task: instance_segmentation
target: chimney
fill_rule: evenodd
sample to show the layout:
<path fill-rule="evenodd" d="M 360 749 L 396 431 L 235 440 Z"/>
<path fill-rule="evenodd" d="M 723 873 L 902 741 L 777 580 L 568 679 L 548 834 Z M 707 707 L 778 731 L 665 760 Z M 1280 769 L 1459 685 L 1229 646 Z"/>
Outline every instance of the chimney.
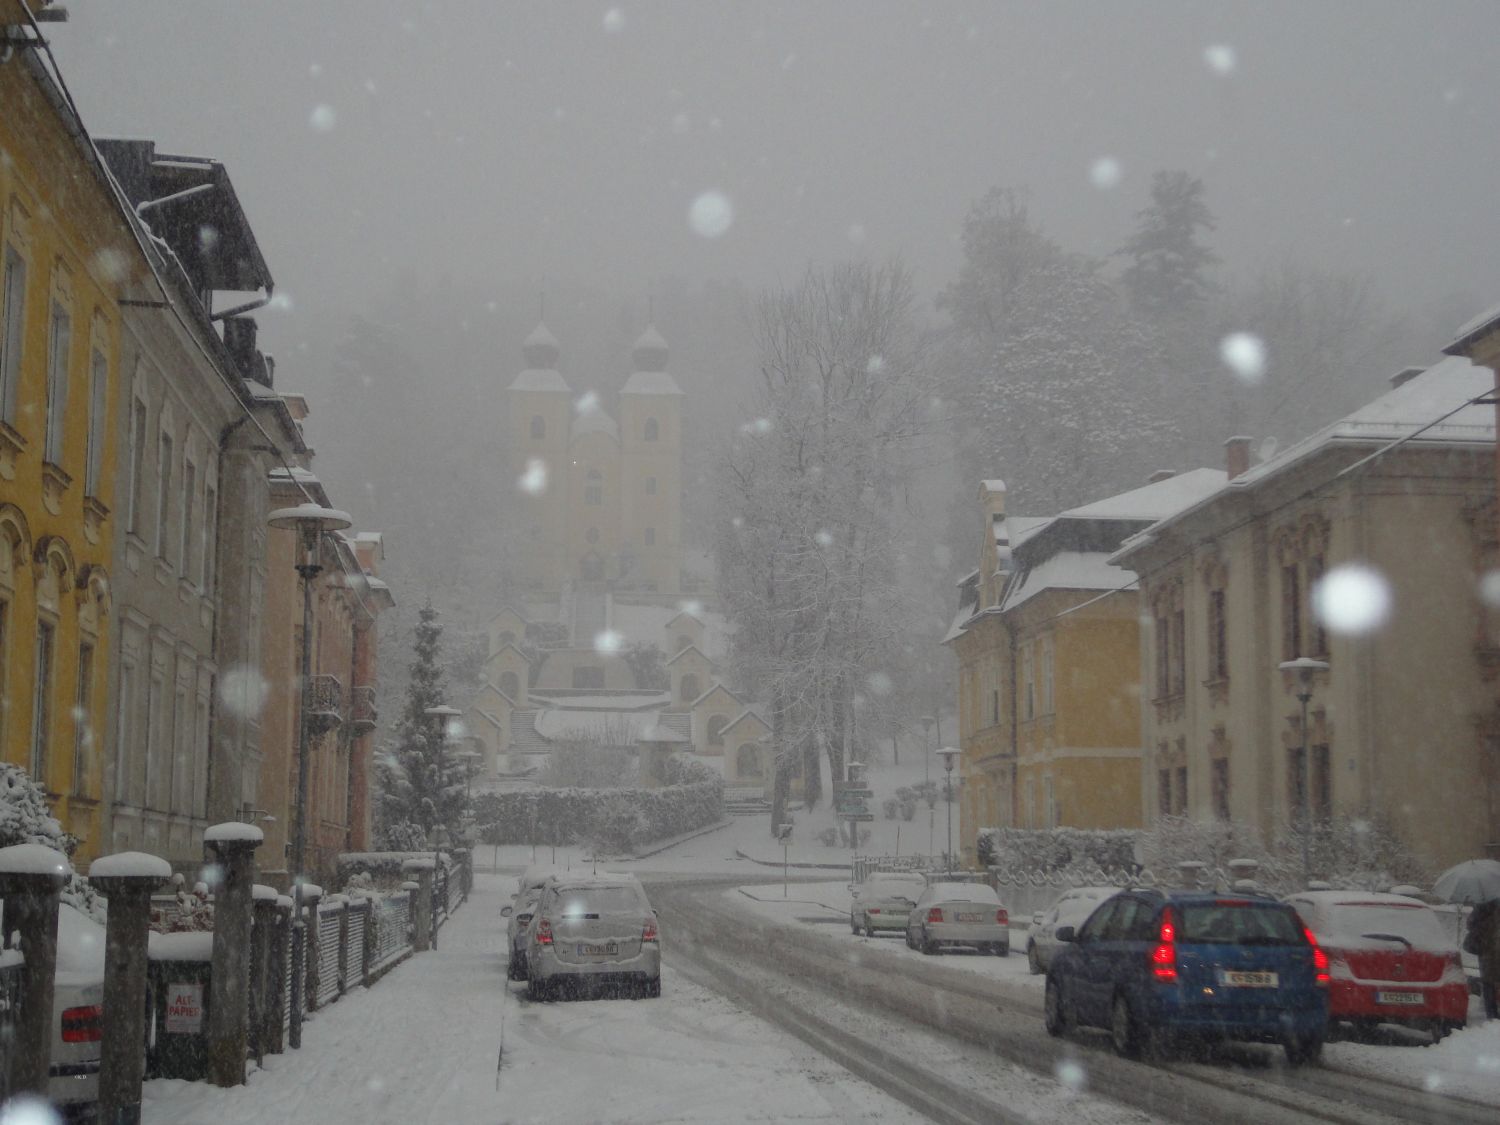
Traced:
<path fill-rule="evenodd" d="M 1393 389 L 1401 386 L 1423 372 L 1425 368 L 1418 366 L 1407 366 L 1390 377 L 1390 384 Z"/>
<path fill-rule="evenodd" d="M 1233 480 L 1248 470 L 1250 466 L 1250 446 L 1253 439 L 1248 436 L 1233 436 L 1225 442 L 1226 456 L 1226 468 L 1228 480 Z"/>
<path fill-rule="evenodd" d="M 1162 469 L 1152 472 L 1148 478 L 1148 484 L 1154 484 L 1171 478 L 1176 475 L 1176 471 L 1168 469 Z"/>

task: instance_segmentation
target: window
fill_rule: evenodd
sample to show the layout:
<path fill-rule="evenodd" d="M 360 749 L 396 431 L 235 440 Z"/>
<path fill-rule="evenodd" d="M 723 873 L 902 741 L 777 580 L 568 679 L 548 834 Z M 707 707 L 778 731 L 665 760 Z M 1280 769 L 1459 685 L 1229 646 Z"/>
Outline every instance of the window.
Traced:
<path fill-rule="evenodd" d="M 574 668 L 572 673 L 573 687 L 577 689 L 601 689 L 605 686 L 603 668 L 598 666 L 580 666 Z"/>
<path fill-rule="evenodd" d="M 128 490 L 126 495 L 127 513 L 126 527 L 128 531 L 139 534 L 141 530 L 141 514 L 144 507 L 141 494 L 144 483 L 144 463 L 147 434 L 147 407 L 143 399 L 133 398 L 132 405 Z"/>
<path fill-rule="evenodd" d="M 602 502 L 602 476 L 598 470 L 592 468 L 587 472 L 584 499 L 587 506 L 600 506 Z"/>
<path fill-rule="evenodd" d="M 1053 643 L 1049 640 L 1043 644 L 1042 655 L 1042 714 L 1054 714 L 1054 662 Z"/>
<path fill-rule="evenodd" d="M 1034 718 L 1036 713 L 1036 699 L 1032 651 L 1030 646 L 1023 651 L 1022 663 L 1023 667 L 1023 693 L 1024 717 L 1029 720 Z"/>
<path fill-rule="evenodd" d="M 200 584 L 203 594 L 212 594 L 215 583 L 217 516 L 217 496 L 216 489 L 210 485 L 206 487 L 203 517 L 200 524 L 201 530 L 201 544 L 202 574 Z"/>
<path fill-rule="evenodd" d="M 1050 775 L 1043 778 L 1043 808 L 1044 822 L 1043 827 L 1052 828 L 1057 826 L 1057 814 L 1054 790 L 1053 779 Z"/>
<path fill-rule="evenodd" d="M 180 508 L 180 552 L 179 557 L 182 576 L 190 582 L 195 581 L 193 546 L 194 539 L 192 525 L 194 494 L 196 482 L 196 467 L 191 460 L 186 460 L 183 469 Z"/>
<path fill-rule="evenodd" d="M 516 672 L 506 671 L 500 675 L 499 687 L 501 691 L 514 702 L 518 702 L 519 688 L 519 681 Z"/>
<path fill-rule="evenodd" d="M 1181 696 L 1185 692 L 1186 680 L 1185 635 L 1185 612 L 1180 606 L 1174 610 L 1171 618 L 1172 694 Z"/>
<path fill-rule="evenodd" d="M 676 651 L 680 652 L 693 644 L 692 639 L 686 635 L 678 635 L 676 639 Z"/>
<path fill-rule="evenodd" d="M 659 424 L 657 419 L 653 417 L 646 419 L 643 429 L 643 440 L 647 442 L 655 442 L 659 440 Z"/>
<path fill-rule="evenodd" d="M 1178 815 L 1185 815 L 1187 810 L 1187 798 L 1188 770 L 1186 765 L 1176 767 L 1174 774 L 1173 797 L 1173 811 Z"/>
<path fill-rule="evenodd" d="M 643 535 L 644 545 L 648 547 L 654 546 L 656 542 L 656 529 L 653 527 L 648 527 L 644 529 Z"/>
<path fill-rule="evenodd" d="M 1298 822 L 1302 814 L 1306 780 L 1305 771 L 1306 758 L 1300 745 L 1287 749 L 1287 796 L 1289 812 L 1294 823 Z"/>
<path fill-rule="evenodd" d="M 1283 658 L 1287 660 L 1296 659 L 1302 655 L 1302 610 L 1300 577 L 1298 567 L 1294 564 L 1282 567 L 1282 572 Z"/>
<path fill-rule="evenodd" d="M 130 754 L 134 741 L 136 705 L 136 664 L 132 661 L 122 660 L 119 681 L 119 695 L 116 708 L 116 735 L 114 777 L 114 800 L 119 803 L 129 803 L 129 772 Z"/>
<path fill-rule="evenodd" d="M 679 687 L 679 699 L 683 702 L 691 702 L 701 695 L 698 676 L 693 673 L 687 673 L 681 679 Z"/>
<path fill-rule="evenodd" d="M 34 667 L 32 728 L 31 735 L 31 770 L 33 779 L 45 787 L 47 782 L 45 771 L 51 736 L 52 714 L 52 680 L 54 669 L 55 628 L 51 622 L 38 621 Z"/>
<path fill-rule="evenodd" d="M 1227 758 L 1216 758 L 1211 761 L 1211 778 L 1213 814 L 1218 820 L 1225 821 L 1230 820 L 1230 810 L 1229 791 L 1230 785 L 1229 762 Z"/>
<path fill-rule="evenodd" d="M 534 440 L 540 440 L 545 438 L 546 434 L 546 426 L 545 419 L 539 415 L 534 415 L 530 422 L 530 437 Z"/>
<path fill-rule="evenodd" d="M 91 354 L 89 419 L 85 479 L 86 495 L 97 496 L 102 472 L 107 420 L 108 370 L 107 361 L 103 353 L 96 349 Z"/>
<path fill-rule="evenodd" d="M 3 288 L 0 293 L 4 303 L 0 320 L 0 420 L 11 423 L 15 422 L 22 353 L 26 280 L 26 263 L 14 247 L 6 245 L 4 249 Z"/>
<path fill-rule="evenodd" d="M 94 670 L 94 647 L 85 641 L 79 648 L 77 685 L 73 714 L 74 726 L 73 787 L 75 793 L 85 793 L 93 742 L 93 734 L 90 723 L 92 708 L 92 685 Z"/>
<path fill-rule="evenodd" d="M 998 689 L 992 689 L 991 694 L 991 712 L 990 719 L 992 725 L 998 725 L 1000 721 L 1000 694 Z"/>
<path fill-rule="evenodd" d="M 655 476 L 646 478 L 645 487 L 645 491 L 647 495 L 654 496 L 658 494 L 658 482 Z"/>
<path fill-rule="evenodd" d="M 759 744 L 752 743 L 741 746 L 736 752 L 736 768 L 738 776 L 745 778 L 760 778 L 764 775 Z"/>
<path fill-rule="evenodd" d="M 1163 816 L 1172 815 L 1172 793 L 1171 770 L 1167 768 L 1158 769 L 1158 813 Z"/>
<path fill-rule="evenodd" d="M 193 716 L 189 708 L 189 698 L 186 686 L 180 680 L 175 688 L 172 741 L 173 753 L 169 808 L 176 813 L 187 813 L 190 809 L 192 782 L 191 768 L 193 729 Z"/>
<path fill-rule="evenodd" d="M 173 453 L 173 441 L 170 435 L 162 434 L 159 440 L 157 512 L 156 517 L 155 555 L 165 561 L 169 561 L 168 515 L 171 502 L 171 469 Z"/>
<path fill-rule="evenodd" d="M 714 715 L 709 718 L 707 726 L 707 737 L 708 745 L 722 747 L 724 743 L 723 731 L 728 724 L 727 717 L 720 715 Z"/>
<path fill-rule="evenodd" d="M 1323 575 L 1324 561 L 1320 554 L 1307 558 L 1305 565 L 1305 588 L 1309 606 L 1315 590 Z M 1326 657 L 1328 653 L 1327 638 L 1326 632 L 1310 611 L 1307 615 L 1310 625 L 1311 656 L 1316 657 Z"/>
<path fill-rule="evenodd" d="M 1171 694 L 1170 683 L 1170 630 L 1168 617 L 1159 612 L 1155 618 L 1153 634 L 1155 643 L 1157 697 L 1161 699 L 1167 698 Z"/>
<path fill-rule="evenodd" d="M 0 699 L 7 698 L 9 682 L 9 602 L 0 598 Z M 0 704 L 0 746 L 6 745 L 6 719 L 9 708 Z M 8 545 L 4 539 L 0 539 L 0 550 L 6 549 Z"/>
<path fill-rule="evenodd" d="M 516 637 L 513 631 L 506 630 L 499 633 L 497 639 L 497 646 L 501 648 L 515 643 Z"/>
<path fill-rule="evenodd" d="M 158 760 L 159 750 L 158 744 L 163 730 L 164 681 L 161 675 L 153 671 L 150 679 L 146 712 L 145 749 L 145 768 L 143 805 L 149 808 L 164 807 L 155 800 L 160 771 Z"/>
<path fill-rule="evenodd" d="M 1310 746 L 1311 763 L 1311 792 L 1312 814 L 1315 819 L 1326 821 L 1332 816 L 1332 783 L 1330 763 L 1330 749 L 1327 744 Z"/>
<path fill-rule="evenodd" d="M 1208 677 L 1210 681 L 1221 681 L 1228 678 L 1226 608 L 1225 591 L 1221 588 L 1209 590 L 1207 610 L 1208 644 Z"/>
<path fill-rule="evenodd" d="M 55 465 L 61 465 L 64 450 L 66 413 L 68 388 L 68 364 L 71 341 L 71 319 L 67 311 L 61 304 L 53 302 L 49 327 L 46 431 L 44 450 L 44 460 Z"/>

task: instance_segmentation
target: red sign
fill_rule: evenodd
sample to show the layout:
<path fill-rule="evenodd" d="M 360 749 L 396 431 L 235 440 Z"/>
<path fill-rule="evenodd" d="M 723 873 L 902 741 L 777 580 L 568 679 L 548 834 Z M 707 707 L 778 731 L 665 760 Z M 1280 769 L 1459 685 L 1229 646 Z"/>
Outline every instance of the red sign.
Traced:
<path fill-rule="evenodd" d="M 165 1030 L 170 1033 L 199 1033 L 202 1029 L 203 1007 L 202 983 L 175 983 L 169 985 L 166 1009 Z"/>

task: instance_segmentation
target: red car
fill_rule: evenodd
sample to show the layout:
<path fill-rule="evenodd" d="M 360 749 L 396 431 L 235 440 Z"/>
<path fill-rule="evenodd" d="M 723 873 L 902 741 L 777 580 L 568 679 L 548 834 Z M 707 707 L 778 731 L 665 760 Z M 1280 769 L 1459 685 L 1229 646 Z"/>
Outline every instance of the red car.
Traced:
<path fill-rule="evenodd" d="M 1416 899 L 1398 895 L 1355 891 L 1307 891 L 1288 896 L 1286 901 L 1296 909 L 1330 959 L 1329 1023 L 1343 1023 L 1365 1032 L 1380 1024 L 1398 1024 L 1429 1033 L 1434 1043 L 1466 1023 L 1470 992 L 1458 949 L 1430 907 Z"/>

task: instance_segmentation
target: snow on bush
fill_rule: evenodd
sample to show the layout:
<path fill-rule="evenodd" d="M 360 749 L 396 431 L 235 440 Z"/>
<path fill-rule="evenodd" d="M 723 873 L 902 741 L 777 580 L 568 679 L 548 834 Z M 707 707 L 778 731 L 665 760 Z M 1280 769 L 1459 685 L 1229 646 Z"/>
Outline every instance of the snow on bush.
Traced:
<path fill-rule="evenodd" d="M 1063 827 L 1050 829 L 993 828 L 981 829 L 978 836 L 977 855 L 981 866 L 1046 873 L 1064 873 L 1072 868 L 1097 867 L 1106 870 L 1128 867 L 1135 859 L 1134 847 L 1140 833 L 1135 830 L 1089 830 Z"/>
<path fill-rule="evenodd" d="M 578 788 L 538 789 L 483 795 L 474 800 L 474 812 L 482 843 L 493 845 L 512 844 L 562 845 L 577 842 L 591 843 L 607 851 L 628 852 L 648 842 L 679 835 L 719 821 L 723 815 L 723 788 L 721 780 L 712 777 L 659 788 L 584 789 Z M 690 762 L 681 766 L 681 776 L 698 776 Z"/>
<path fill-rule="evenodd" d="M 417 848 L 400 851 L 341 853 L 337 860 L 338 887 L 345 892 L 353 890 L 384 892 L 394 892 L 410 877 L 402 872 L 406 860 L 421 859 L 432 861 L 434 850 Z M 445 865 L 451 869 L 453 865 L 452 857 L 444 852 Z"/>
<path fill-rule="evenodd" d="M 11 763 L 0 763 L 0 848 L 20 844 L 37 844 L 52 848 L 71 858 L 79 840 L 63 830 L 60 823 L 50 814 L 44 790 L 30 778 L 29 772 Z M 106 904 L 85 878 L 72 871 L 62 893 L 62 900 L 102 923 L 106 916 Z"/>

